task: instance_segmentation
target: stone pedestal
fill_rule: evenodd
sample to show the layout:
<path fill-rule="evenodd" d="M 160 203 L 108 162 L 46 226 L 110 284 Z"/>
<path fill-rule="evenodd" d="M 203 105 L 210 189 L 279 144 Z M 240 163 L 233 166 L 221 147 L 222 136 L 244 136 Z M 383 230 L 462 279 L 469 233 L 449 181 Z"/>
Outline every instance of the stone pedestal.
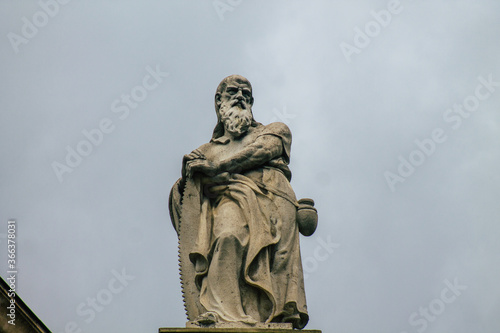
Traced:
<path fill-rule="evenodd" d="M 160 328 L 158 333 L 290 333 L 297 332 L 312 333 L 323 333 L 319 330 L 300 330 L 288 329 L 250 328 Z"/>
<path fill-rule="evenodd" d="M 293 327 L 291 323 L 256 323 L 255 325 L 249 326 L 248 324 L 235 322 L 221 322 L 205 325 L 203 325 L 195 321 L 188 321 L 186 324 L 186 328 L 206 329 L 208 328 L 212 329 L 215 328 L 219 329 L 220 328 L 232 328 L 230 329 L 239 328 L 266 329 L 293 330 Z"/>

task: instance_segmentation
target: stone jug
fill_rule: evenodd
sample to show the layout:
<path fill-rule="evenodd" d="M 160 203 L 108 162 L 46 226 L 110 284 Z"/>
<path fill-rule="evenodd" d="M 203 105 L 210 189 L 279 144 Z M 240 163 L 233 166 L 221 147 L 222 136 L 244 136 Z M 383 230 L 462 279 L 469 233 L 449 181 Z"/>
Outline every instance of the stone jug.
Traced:
<path fill-rule="evenodd" d="M 296 218 L 297 224 L 298 222 L 299 232 L 305 236 L 309 236 L 313 234 L 317 228 L 318 218 L 317 210 L 314 206 L 314 199 L 304 198 L 297 201 L 299 205 L 297 209 Z"/>

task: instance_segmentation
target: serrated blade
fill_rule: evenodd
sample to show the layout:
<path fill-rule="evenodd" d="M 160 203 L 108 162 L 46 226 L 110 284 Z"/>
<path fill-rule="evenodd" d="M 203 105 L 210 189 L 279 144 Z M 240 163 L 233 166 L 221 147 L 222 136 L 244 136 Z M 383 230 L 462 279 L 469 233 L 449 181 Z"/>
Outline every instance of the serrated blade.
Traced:
<path fill-rule="evenodd" d="M 181 203 L 181 214 L 179 222 L 178 253 L 179 266 L 182 294 L 187 317 L 190 321 L 194 320 L 202 313 L 203 309 L 199 301 L 200 293 L 195 283 L 195 268 L 190 260 L 189 255 L 192 250 L 196 240 L 199 227 L 201 202 L 200 191 L 200 183 L 198 179 L 190 178 L 186 180 Z"/>

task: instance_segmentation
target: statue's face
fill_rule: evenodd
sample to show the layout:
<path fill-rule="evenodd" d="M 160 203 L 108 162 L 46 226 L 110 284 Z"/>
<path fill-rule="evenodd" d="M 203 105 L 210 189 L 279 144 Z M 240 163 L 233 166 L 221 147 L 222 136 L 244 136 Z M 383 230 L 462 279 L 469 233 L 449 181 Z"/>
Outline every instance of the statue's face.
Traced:
<path fill-rule="evenodd" d="M 250 86 L 244 81 L 234 80 L 229 82 L 220 97 L 219 112 L 222 123 L 223 122 L 225 130 L 234 137 L 239 137 L 248 131 L 253 119 L 251 109 L 253 101 Z"/>
<path fill-rule="evenodd" d="M 246 81 L 238 79 L 234 79 L 228 83 L 225 89 L 221 95 L 220 100 L 223 103 L 227 103 L 231 105 L 231 106 L 235 106 L 239 104 L 242 109 L 246 109 L 252 105 L 253 101 L 251 88 Z"/>

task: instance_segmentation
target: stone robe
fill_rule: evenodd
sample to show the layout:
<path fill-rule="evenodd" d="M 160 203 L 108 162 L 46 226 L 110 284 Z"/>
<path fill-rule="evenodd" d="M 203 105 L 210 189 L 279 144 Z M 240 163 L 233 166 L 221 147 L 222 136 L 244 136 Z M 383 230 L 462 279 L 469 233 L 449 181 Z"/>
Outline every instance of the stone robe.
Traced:
<path fill-rule="evenodd" d="M 299 243 L 299 233 L 296 221 L 296 198 L 289 181 L 292 176 L 288 167 L 291 143 L 291 133 L 284 123 L 273 123 L 266 126 L 257 123 L 240 142 L 232 142 L 226 138 L 217 138 L 198 148 L 210 161 L 224 160 L 234 155 L 263 135 L 270 135 L 280 138 L 283 154 L 250 170 L 223 174 L 210 178 L 198 175 L 185 180 L 179 179 L 172 189 L 170 200 L 170 208 L 172 220 L 177 230 L 182 212 L 181 202 L 184 188 L 194 187 L 199 193 L 199 199 L 194 204 L 200 206 L 194 209 L 199 212 L 191 222 L 182 219 L 182 223 L 198 223 L 198 231 L 189 254 L 192 264 L 196 266 L 195 281 L 200 293 L 199 301 L 204 310 L 217 313 L 221 321 L 250 323 L 259 322 L 291 322 L 295 328 L 303 328 L 308 320 Z"/>

